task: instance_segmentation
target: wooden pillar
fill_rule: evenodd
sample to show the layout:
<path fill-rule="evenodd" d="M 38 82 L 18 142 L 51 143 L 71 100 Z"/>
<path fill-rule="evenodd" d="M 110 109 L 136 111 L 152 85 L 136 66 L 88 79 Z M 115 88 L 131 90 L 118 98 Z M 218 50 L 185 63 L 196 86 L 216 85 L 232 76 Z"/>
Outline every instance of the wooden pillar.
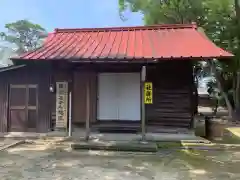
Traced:
<path fill-rule="evenodd" d="M 145 141 L 146 139 L 146 129 L 145 114 L 145 109 L 144 94 L 144 85 L 146 77 L 146 66 L 142 66 L 141 75 L 141 129 L 142 141 Z"/>
<path fill-rule="evenodd" d="M 88 77 L 86 88 L 86 124 L 85 122 L 86 129 L 85 140 L 87 141 L 89 140 L 90 132 L 90 78 Z"/>
<path fill-rule="evenodd" d="M 72 135 L 72 91 L 70 91 L 69 94 L 69 101 L 68 105 L 69 103 L 68 110 L 69 108 L 68 117 L 68 136 L 71 137 Z"/>

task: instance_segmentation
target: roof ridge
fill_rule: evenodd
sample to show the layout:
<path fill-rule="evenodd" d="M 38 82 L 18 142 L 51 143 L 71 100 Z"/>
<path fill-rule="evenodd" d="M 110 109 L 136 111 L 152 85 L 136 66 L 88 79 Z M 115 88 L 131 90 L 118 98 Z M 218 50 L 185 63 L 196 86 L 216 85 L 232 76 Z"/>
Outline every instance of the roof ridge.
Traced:
<path fill-rule="evenodd" d="M 63 33 L 80 32 L 91 32 L 108 31 L 124 31 L 141 30 L 158 29 L 183 29 L 190 28 L 197 29 L 197 25 L 196 23 L 193 23 L 189 24 L 161 24 L 155 25 L 141 26 L 117 27 L 112 27 L 94 28 L 62 28 L 64 29 L 56 28 L 54 31 L 54 33 Z"/>

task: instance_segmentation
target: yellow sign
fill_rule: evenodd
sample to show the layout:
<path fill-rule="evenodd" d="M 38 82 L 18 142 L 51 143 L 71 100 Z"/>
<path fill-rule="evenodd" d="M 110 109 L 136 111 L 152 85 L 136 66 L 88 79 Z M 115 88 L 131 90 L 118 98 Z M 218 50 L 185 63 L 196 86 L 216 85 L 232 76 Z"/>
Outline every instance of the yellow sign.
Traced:
<path fill-rule="evenodd" d="M 153 104 L 153 93 L 152 82 L 145 82 L 144 85 L 144 100 L 145 104 Z"/>

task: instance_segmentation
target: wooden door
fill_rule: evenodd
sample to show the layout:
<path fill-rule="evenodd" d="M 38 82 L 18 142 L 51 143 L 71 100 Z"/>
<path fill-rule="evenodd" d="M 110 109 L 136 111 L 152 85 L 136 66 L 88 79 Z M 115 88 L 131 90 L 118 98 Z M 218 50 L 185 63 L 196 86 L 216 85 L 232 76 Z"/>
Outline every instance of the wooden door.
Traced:
<path fill-rule="evenodd" d="M 9 104 L 9 131 L 21 132 L 28 131 L 36 131 L 37 125 L 37 103 L 37 85 L 10 85 Z"/>

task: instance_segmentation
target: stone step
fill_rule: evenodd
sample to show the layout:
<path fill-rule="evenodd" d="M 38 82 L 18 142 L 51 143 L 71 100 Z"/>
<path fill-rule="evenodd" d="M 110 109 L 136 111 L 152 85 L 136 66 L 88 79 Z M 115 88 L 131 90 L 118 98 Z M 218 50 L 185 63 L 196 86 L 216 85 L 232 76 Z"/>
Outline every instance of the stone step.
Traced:
<path fill-rule="evenodd" d="M 99 131 L 101 133 L 136 133 L 140 131 L 140 128 L 126 127 L 119 127 L 113 126 L 115 127 L 102 127 L 97 129 L 97 131 Z"/>
<path fill-rule="evenodd" d="M 157 152 L 158 149 L 156 143 L 150 143 L 152 142 L 144 143 L 128 143 L 130 142 L 123 143 L 125 142 L 119 143 L 101 143 L 89 142 L 87 143 L 83 142 L 79 142 L 77 143 L 73 143 L 71 144 L 71 148 L 75 150 L 100 150 L 117 151 L 121 151 L 140 152 Z"/>

